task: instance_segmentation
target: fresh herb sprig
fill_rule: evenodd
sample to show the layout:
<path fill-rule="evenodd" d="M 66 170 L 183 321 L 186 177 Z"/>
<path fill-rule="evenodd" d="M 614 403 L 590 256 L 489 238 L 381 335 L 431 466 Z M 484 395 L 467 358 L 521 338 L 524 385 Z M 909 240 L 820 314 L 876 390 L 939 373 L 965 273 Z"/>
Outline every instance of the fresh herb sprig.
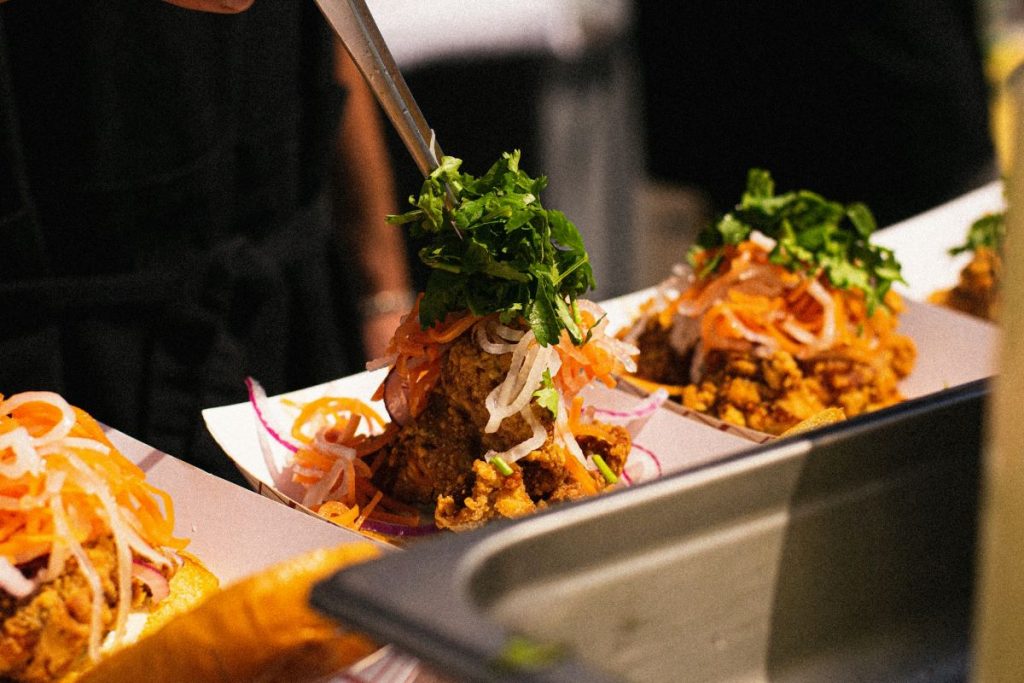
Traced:
<path fill-rule="evenodd" d="M 1005 224 L 1005 215 L 1002 211 L 984 215 L 973 223 L 969 229 L 966 242 L 949 250 L 950 255 L 955 256 L 965 252 L 973 252 L 981 248 L 987 248 L 997 252 L 1001 252 L 1005 238 L 1006 229 Z"/>
<path fill-rule="evenodd" d="M 412 238 L 426 238 L 426 245 L 419 250 L 419 258 L 431 269 L 420 306 L 420 324 L 426 327 L 444 319 L 448 313 L 468 310 L 479 316 L 497 312 L 505 324 L 521 317 L 527 321 L 541 346 L 557 342 L 564 328 L 576 344 L 584 341 L 574 300 L 594 286 L 593 273 L 578 229 L 559 211 L 543 209 L 538 196 L 547 184 L 547 177 L 532 178 L 519 168 L 520 151 L 507 152 L 480 178 L 460 171 L 461 160 L 446 156 L 425 181 L 419 195 L 408 199 L 415 209 L 403 214 L 387 217 L 390 224 L 409 225 Z"/>
<path fill-rule="evenodd" d="M 884 298 L 894 282 L 903 282 L 899 264 L 891 250 L 871 243 L 868 239 L 878 226 L 869 208 L 860 203 L 842 204 L 828 200 L 815 193 L 803 190 L 776 195 L 774 182 L 769 172 L 761 169 L 753 169 L 748 172 L 747 189 L 735 209 L 701 232 L 688 255 L 689 262 L 696 267 L 699 253 L 745 241 L 755 229 L 776 241 L 768 260 L 792 271 L 813 274 L 823 270 L 833 286 L 842 289 L 857 289 L 864 293 L 869 312 L 884 304 Z M 706 277 L 715 271 L 721 261 L 722 253 L 716 253 L 697 273 L 698 277 Z"/>

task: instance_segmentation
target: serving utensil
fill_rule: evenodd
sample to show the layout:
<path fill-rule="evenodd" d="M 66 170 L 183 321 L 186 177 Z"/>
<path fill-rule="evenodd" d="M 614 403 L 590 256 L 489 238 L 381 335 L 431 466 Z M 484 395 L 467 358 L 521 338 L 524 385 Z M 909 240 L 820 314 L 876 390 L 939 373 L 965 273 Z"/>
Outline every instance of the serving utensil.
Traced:
<path fill-rule="evenodd" d="M 438 166 L 442 154 L 433 132 L 412 95 L 364 0 L 316 0 L 318 6 L 342 42 L 398 133 L 419 169 L 425 176 Z"/>

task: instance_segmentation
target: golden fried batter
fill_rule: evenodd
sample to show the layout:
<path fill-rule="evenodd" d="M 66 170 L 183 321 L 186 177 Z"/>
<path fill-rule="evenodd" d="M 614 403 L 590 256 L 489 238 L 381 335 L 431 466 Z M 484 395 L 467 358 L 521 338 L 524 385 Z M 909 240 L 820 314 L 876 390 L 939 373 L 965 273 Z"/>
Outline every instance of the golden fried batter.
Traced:
<path fill-rule="evenodd" d="M 706 373 L 699 384 L 686 385 L 681 402 L 691 409 L 710 414 L 730 423 L 772 434 L 780 434 L 800 422 L 830 407 L 839 407 L 849 417 L 894 404 L 903 398 L 898 389 L 898 381 L 911 372 L 917 349 L 908 337 L 896 337 L 888 350 L 863 363 L 838 354 L 800 362 L 786 351 L 776 351 L 766 358 L 758 358 L 747 352 L 712 352 L 705 360 Z"/>
<path fill-rule="evenodd" d="M 958 284 L 954 288 L 933 293 L 929 298 L 931 302 L 979 317 L 994 321 L 998 319 L 998 283 L 1000 279 L 1002 267 L 1002 259 L 996 251 L 985 247 L 978 247 L 975 251 L 972 259 L 961 271 Z"/>
<path fill-rule="evenodd" d="M 406 502 L 426 504 L 436 501 L 435 520 L 440 527 L 456 529 L 474 527 L 493 517 L 514 517 L 527 514 L 553 501 L 570 500 L 584 495 L 579 484 L 565 468 L 565 451 L 551 439 L 552 417 L 548 410 L 531 403 L 535 416 L 550 434 L 545 444 L 512 465 L 513 475 L 503 476 L 481 458 L 490 450 L 504 451 L 529 438 L 533 431 L 519 414 L 506 418 L 494 434 L 482 433 L 489 417 L 484 399 L 507 376 L 512 354 L 494 355 L 481 350 L 471 334 L 464 334 L 450 347 L 442 374 L 423 412 L 403 426 L 394 442 L 387 446 L 374 480 L 381 489 Z M 604 426 L 608 438 L 584 437 L 578 440 L 585 454 L 600 454 L 615 474 L 621 473 L 631 446 L 628 433 L 620 427 Z M 608 485 L 598 473 L 590 473 L 599 491 Z"/>
<path fill-rule="evenodd" d="M 0 679 L 33 683 L 42 683 L 56 680 L 68 672 L 82 655 L 89 638 L 92 594 L 84 576 L 78 569 L 77 560 L 69 558 L 62 576 L 43 585 L 34 593 L 22 600 L 17 600 L 5 593 L 0 594 L 0 612 L 3 620 L 0 629 Z M 107 536 L 84 549 L 101 579 L 105 600 L 102 616 L 104 628 L 110 628 L 117 595 L 115 579 L 117 561 L 113 540 Z"/>
<path fill-rule="evenodd" d="M 684 356 L 678 353 L 669 342 L 670 328 L 661 325 L 652 320 L 640 335 L 636 342 L 640 352 L 636 359 L 637 365 L 636 376 L 644 378 L 655 379 L 663 384 L 682 385 L 689 382 L 689 371 L 691 352 Z"/>

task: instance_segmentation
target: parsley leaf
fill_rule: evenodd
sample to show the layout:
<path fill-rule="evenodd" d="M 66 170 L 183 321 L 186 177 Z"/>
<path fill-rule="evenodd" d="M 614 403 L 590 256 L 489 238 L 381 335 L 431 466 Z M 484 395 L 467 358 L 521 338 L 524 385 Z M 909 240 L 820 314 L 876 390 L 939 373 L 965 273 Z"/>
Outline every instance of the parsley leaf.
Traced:
<path fill-rule="evenodd" d="M 810 274 L 823 271 L 834 287 L 863 291 L 869 311 L 884 303 L 884 297 L 894 282 L 903 282 L 900 267 L 891 250 L 872 244 L 868 238 L 878 228 L 874 216 L 864 204 L 854 203 L 845 206 L 809 191 L 803 190 L 777 195 L 771 173 L 762 169 L 751 169 L 748 174 L 747 188 L 737 206 L 699 234 L 695 244 L 688 253 L 689 263 L 696 264 L 703 252 L 709 252 L 696 276 L 704 279 L 716 271 L 722 259 L 722 248 L 745 241 L 755 229 L 776 241 L 776 245 L 769 256 L 770 261 L 791 270 Z"/>
<path fill-rule="evenodd" d="M 420 249 L 419 259 L 431 269 L 420 306 L 420 322 L 425 328 L 443 319 L 450 312 L 469 310 L 477 316 L 498 312 L 505 323 L 524 317 L 541 345 L 555 344 L 564 328 L 574 343 L 582 343 L 582 331 L 571 303 L 594 286 L 593 274 L 580 232 L 561 212 L 544 209 L 538 197 L 547 184 L 547 177 L 532 178 L 519 168 L 520 151 L 507 152 L 480 178 L 460 171 L 461 160 L 446 156 L 425 181 L 419 195 L 408 199 L 414 210 L 387 218 L 391 224 L 408 225 L 412 238 L 425 238 L 428 244 Z M 450 189 L 454 202 L 446 196 Z"/>
<path fill-rule="evenodd" d="M 1005 214 L 1000 212 L 984 215 L 971 225 L 965 243 L 949 250 L 950 255 L 954 256 L 969 251 L 975 251 L 980 247 L 988 248 L 997 252 L 1001 252 L 1006 233 L 1005 220 Z"/>

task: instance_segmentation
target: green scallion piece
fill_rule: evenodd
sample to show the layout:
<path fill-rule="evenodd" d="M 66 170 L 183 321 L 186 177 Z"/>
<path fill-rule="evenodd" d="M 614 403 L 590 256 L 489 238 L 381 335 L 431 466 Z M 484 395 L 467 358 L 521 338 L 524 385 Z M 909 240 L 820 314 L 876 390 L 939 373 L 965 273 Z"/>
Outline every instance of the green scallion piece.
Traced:
<path fill-rule="evenodd" d="M 495 456 L 491 458 L 490 462 L 500 474 L 507 477 L 513 475 L 513 469 L 499 456 Z"/>
<path fill-rule="evenodd" d="M 598 469 L 608 484 L 614 484 L 618 482 L 618 478 L 601 456 L 596 454 L 591 456 Z"/>

